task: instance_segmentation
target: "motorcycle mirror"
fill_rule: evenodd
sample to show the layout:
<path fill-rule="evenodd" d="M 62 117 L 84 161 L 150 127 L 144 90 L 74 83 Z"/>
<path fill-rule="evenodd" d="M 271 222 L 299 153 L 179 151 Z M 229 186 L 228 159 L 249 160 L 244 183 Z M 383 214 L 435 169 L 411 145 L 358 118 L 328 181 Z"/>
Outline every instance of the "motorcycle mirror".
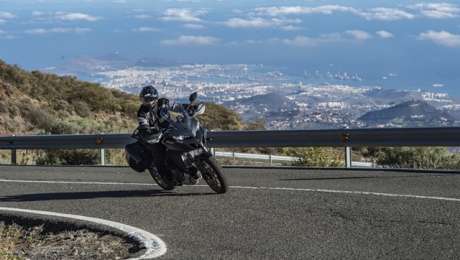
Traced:
<path fill-rule="evenodd" d="M 206 108 L 205 104 L 201 103 L 200 103 L 197 108 L 195 112 L 194 116 L 198 116 L 199 115 L 204 114 Z"/>
<path fill-rule="evenodd" d="M 198 98 L 198 94 L 197 92 L 193 92 L 190 96 L 189 98 L 190 104 L 193 104 Z"/>
<path fill-rule="evenodd" d="M 169 107 L 169 100 L 166 98 L 160 98 L 158 101 L 158 106 L 161 107 L 165 107 L 163 106 Z"/>

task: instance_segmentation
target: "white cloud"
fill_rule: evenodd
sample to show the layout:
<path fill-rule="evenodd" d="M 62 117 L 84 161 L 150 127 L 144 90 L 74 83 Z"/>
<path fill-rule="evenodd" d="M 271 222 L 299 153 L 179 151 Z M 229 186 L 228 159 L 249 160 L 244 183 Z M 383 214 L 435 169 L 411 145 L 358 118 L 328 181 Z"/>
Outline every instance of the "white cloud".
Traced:
<path fill-rule="evenodd" d="M 79 28 L 81 27 L 71 28 L 56 27 L 54 28 L 38 28 L 26 30 L 25 33 L 30 34 L 37 35 L 41 35 L 53 33 L 84 33 L 92 31 L 90 28 Z"/>
<path fill-rule="evenodd" d="M 136 28 L 131 31 L 138 32 L 158 32 L 159 30 L 158 28 L 150 27 L 138 27 L 140 28 Z"/>
<path fill-rule="evenodd" d="M 292 15 L 309 14 L 328 14 L 326 15 L 332 14 L 336 12 L 353 12 L 357 10 L 355 8 L 337 5 L 325 5 L 321 6 L 315 7 L 291 6 L 271 7 L 265 7 L 255 8 L 256 12 L 260 14 L 264 14 L 272 16 Z"/>
<path fill-rule="evenodd" d="M 373 38 L 372 35 L 365 31 L 359 30 L 349 30 L 342 33 L 323 34 L 317 37 L 304 36 L 300 35 L 293 38 L 277 39 L 271 39 L 272 42 L 281 42 L 288 45 L 300 47 L 314 47 L 326 44 L 341 42 L 360 42 L 368 40 Z"/>
<path fill-rule="evenodd" d="M 15 39 L 15 36 L 5 31 L 0 29 L 0 39 Z"/>
<path fill-rule="evenodd" d="M 279 28 L 285 31 L 294 31 L 301 30 L 302 28 L 302 27 L 291 25 L 285 25 L 287 26 L 282 26 Z"/>
<path fill-rule="evenodd" d="M 412 14 L 400 9 L 379 7 L 370 9 L 362 10 L 353 7 L 337 5 L 323 5 L 315 7 L 293 6 L 267 7 L 255 8 L 255 10 L 259 15 L 280 16 L 290 15 L 313 14 L 318 14 L 329 15 L 340 12 L 345 13 L 349 13 L 358 16 L 362 17 L 368 20 L 373 20 L 392 21 L 406 19 L 412 19 L 416 16 Z"/>
<path fill-rule="evenodd" d="M 71 13 L 61 12 L 57 12 L 55 15 L 56 18 L 60 20 L 69 21 L 86 21 L 91 22 L 96 21 L 100 19 L 99 17 L 92 16 L 88 14 L 82 13 Z"/>
<path fill-rule="evenodd" d="M 15 18 L 16 16 L 13 14 L 9 12 L 6 12 L 0 11 L 0 19 L 4 20 L 11 19 Z"/>
<path fill-rule="evenodd" d="M 368 40 L 372 38 L 372 35 L 367 32 L 360 30 L 349 30 L 345 32 L 345 34 L 350 36 L 356 40 L 361 41 L 363 41 Z"/>
<path fill-rule="evenodd" d="M 257 18 L 242 19 L 244 18 L 232 18 L 223 23 L 225 24 L 225 25 L 232 28 L 262 28 L 279 27 L 283 27 L 288 26 L 293 24 L 297 24 L 301 23 L 301 19 L 283 19 L 275 18 L 267 19 L 259 17 L 255 17 Z"/>
<path fill-rule="evenodd" d="M 66 21 L 79 21 L 94 22 L 100 20 L 101 18 L 84 13 L 74 12 L 65 12 L 61 11 L 52 13 L 52 12 L 33 11 L 32 14 L 33 19 L 37 21 L 47 21 L 47 22 L 55 20 Z"/>
<path fill-rule="evenodd" d="M 295 37 L 291 39 L 287 38 L 288 39 L 281 39 L 281 42 L 285 44 L 300 47 L 314 47 L 325 44 L 330 43 L 337 42 L 342 40 L 340 34 L 330 34 L 326 35 L 322 35 L 318 37 L 314 37 L 302 36 L 300 35 Z M 279 39 L 273 39 L 275 41 Z"/>
<path fill-rule="evenodd" d="M 201 10 L 193 11 L 189 9 L 188 9 L 171 8 L 166 10 L 161 18 L 162 20 L 167 21 L 171 21 L 186 22 L 190 23 L 191 22 L 200 22 L 202 21 L 200 17 L 201 16 L 205 15 L 207 13 L 205 10 Z"/>
<path fill-rule="evenodd" d="M 137 14 L 139 15 L 135 15 L 134 18 L 139 19 L 148 19 L 152 18 L 152 16 L 147 14 Z"/>
<path fill-rule="evenodd" d="M 32 14 L 32 16 L 36 17 L 45 15 L 45 13 L 41 11 L 33 11 Z"/>
<path fill-rule="evenodd" d="M 412 10 L 413 9 L 419 10 L 422 15 L 430 18 L 441 19 L 451 18 L 458 17 L 460 14 L 460 10 L 459 6 L 453 4 L 447 3 L 422 3 L 411 6 Z"/>
<path fill-rule="evenodd" d="M 270 21 L 263 18 L 253 18 L 249 19 L 237 18 L 232 18 L 223 23 L 227 26 L 233 28 L 258 28 L 269 27 L 273 25 Z"/>
<path fill-rule="evenodd" d="M 380 38 L 385 39 L 394 38 L 394 35 L 393 34 L 389 32 L 384 30 L 379 30 L 381 31 L 377 31 L 376 33 Z"/>
<path fill-rule="evenodd" d="M 209 36 L 199 36 L 183 35 L 179 37 L 180 38 L 169 40 L 164 40 L 160 43 L 167 45 L 213 45 L 221 41 L 217 38 Z"/>
<path fill-rule="evenodd" d="M 456 47 L 460 47 L 460 35 L 449 33 L 451 32 L 443 31 L 434 31 L 430 30 L 419 35 L 419 39 L 424 40 L 428 40 L 440 45 L 453 48 Z"/>
<path fill-rule="evenodd" d="M 398 20 L 409 19 L 414 19 L 415 15 L 399 9 L 378 7 L 379 8 L 374 8 L 364 11 L 359 11 L 354 14 L 356 14 L 363 17 L 368 20 L 394 21 Z"/>
<path fill-rule="evenodd" d="M 199 29 L 203 29 L 206 27 L 200 24 L 186 23 L 188 24 L 184 24 L 183 26 L 188 29 L 193 29 L 197 30 Z"/>

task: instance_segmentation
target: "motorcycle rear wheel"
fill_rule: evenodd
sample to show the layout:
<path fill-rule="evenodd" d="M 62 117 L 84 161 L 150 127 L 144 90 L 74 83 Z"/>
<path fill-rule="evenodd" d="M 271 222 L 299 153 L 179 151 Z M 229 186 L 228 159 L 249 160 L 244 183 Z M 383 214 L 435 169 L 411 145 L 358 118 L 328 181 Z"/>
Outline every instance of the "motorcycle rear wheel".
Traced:
<path fill-rule="evenodd" d="M 197 166 L 201 173 L 203 178 L 213 191 L 219 194 L 225 193 L 228 189 L 226 178 L 225 178 L 221 169 L 217 163 L 213 158 L 205 158 L 198 161 Z"/>
<path fill-rule="evenodd" d="M 175 187 L 174 183 L 173 183 L 165 178 L 163 178 L 155 167 L 149 167 L 148 170 L 150 174 L 153 179 L 159 186 L 165 190 L 173 190 Z"/>

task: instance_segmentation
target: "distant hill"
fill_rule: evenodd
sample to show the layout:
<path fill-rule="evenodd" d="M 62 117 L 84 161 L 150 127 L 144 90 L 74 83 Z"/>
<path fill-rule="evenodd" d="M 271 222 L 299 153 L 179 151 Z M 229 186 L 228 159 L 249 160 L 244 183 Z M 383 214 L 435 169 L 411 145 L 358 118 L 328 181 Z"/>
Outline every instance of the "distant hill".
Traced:
<path fill-rule="evenodd" d="M 0 134 L 47 133 L 57 134 L 72 133 L 131 132 L 136 126 L 136 114 L 139 104 L 137 96 L 102 87 L 98 84 L 81 81 L 72 76 L 59 76 L 36 71 L 28 72 L 16 66 L 9 65 L 0 60 Z M 237 114 L 218 105 L 210 104 L 203 119 L 203 123 L 213 128 L 226 129 L 240 129 L 242 125 Z"/>
<path fill-rule="evenodd" d="M 450 126 L 455 123 L 455 119 L 448 113 L 437 109 L 426 102 L 418 100 L 419 101 L 409 101 L 381 110 L 368 112 L 359 118 L 358 120 L 365 123 L 369 127 L 381 126 L 394 127 L 431 127 Z"/>
<path fill-rule="evenodd" d="M 236 102 L 227 102 L 223 104 L 231 108 L 240 106 L 244 106 L 248 108 L 245 112 L 240 114 L 244 120 L 249 121 L 258 120 L 256 119 L 265 118 L 264 114 L 271 113 L 279 113 L 283 114 L 295 107 L 295 104 L 284 95 L 279 93 L 271 93 L 258 95 L 247 98 L 241 99 Z"/>

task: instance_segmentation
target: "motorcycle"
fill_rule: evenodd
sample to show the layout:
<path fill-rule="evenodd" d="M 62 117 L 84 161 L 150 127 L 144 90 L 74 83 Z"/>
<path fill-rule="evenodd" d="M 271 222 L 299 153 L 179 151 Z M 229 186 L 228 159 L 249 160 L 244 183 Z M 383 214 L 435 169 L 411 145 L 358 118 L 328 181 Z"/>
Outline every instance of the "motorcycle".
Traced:
<path fill-rule="evenodd" d="M 197 117 L 205 112 L 205 104 L 197 102 L 198 93 L 194 92 L 189 98 L 190 104 L 174 104 L 171 109 L 169 105 L 169 100 L 163 98 L 158 101 L 159 113 L 162 119 L 167 122 L 168 126 L 157 135 L 147 140 L 143 140 L 138 133 L 134 132 L 133 137 L 143 142 L 152 143 L 161 143 L 166 149 L 166 165 L 170 171 L 170 176 L 164 176 L 166 173 L 159 172 L 150 158 L 145 159 L 150 162 L 146 163 L 144 157 L 144 163 L 151 176 L 158 185 L 166 190 L 173 190 L 175 187 L 190 184 L 196 184 L 197 180 L 194 176 L 202 177 L 212 190 L 219 194 L 227 192 L 228 187 L 227 182 L 220 167 L 207 147 L 207 130 L 201 126 Z"/>

